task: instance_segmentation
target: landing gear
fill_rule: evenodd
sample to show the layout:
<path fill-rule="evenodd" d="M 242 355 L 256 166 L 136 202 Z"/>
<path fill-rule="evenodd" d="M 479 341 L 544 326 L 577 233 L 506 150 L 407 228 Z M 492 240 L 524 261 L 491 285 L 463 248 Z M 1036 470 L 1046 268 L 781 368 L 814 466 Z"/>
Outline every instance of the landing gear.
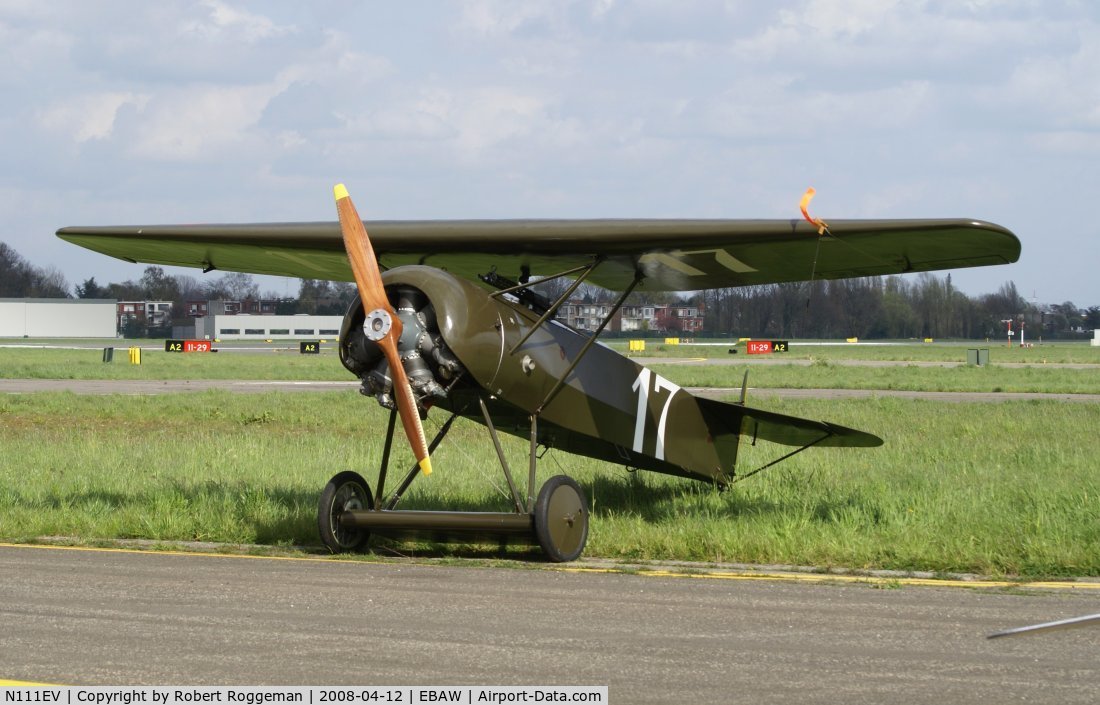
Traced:
<path fill-rule="evenodd" d="M 364 550 L 371 533 L 392 538 L 426 538 L 443 541 L 497 541 L 536 544 L 541 547 L 548 560 L 556 563 L 576 560 L 582 553 L 587 540 L 589 513 L 584 492 L 573 479 L 563 475 L 551 477 L 540 490 L 532 512 L 471 512 L 376 509 L 367 482 L 355 472 L 345 471 L 329 480 L 321 496 L 318 521 L 322 542 L 334 553 Z"/>
<path fill-rule="evenodd" d="M 380 282 L 395 313 L 386 316 L 365 310 L 385 303 L 372 286 L 367 307 L 362 299 L 352 303 L 341 327 L 340 359 L 346 368 L 362 380 L 361 391 L 391 411 L 373 496 L 367 481 L 353 472 L 340 473 L 330 480 L 321 497 L 318 524 L 323 544 L 333 552 L 361 550 L 371 537 L 479 543 L 539 545 L 552 563 L 575 560 L 582 552 L 587 541 L 589 513 L 584 493 L 576 482 L 565 476 L 551 477 L 536 494 L 537 461 L 557 440 L 553 426 L 539 434 L 539 421 L 542 410 L 562 388 L 596 337 L 588 341 L 536 408 L 534 396 L 516 405 L 483 387 L 447 345 L 429 291 L 439 295 L 447 321 L 461 307 L 463 292 L 453 287 L 450 275 L 431 275 L 425 268 L 387 277 Z M 430 408 L 443 408 L 451 413 L 425 451 L 433 454 L 457 417 L 482 422 L 488 431 L 507 484 L 508 512 L 403 510 L 396 508 L 411 484 L 422 473 L 414 465 L 392 491 L 386 485 L 398 411 L 409 417 L 413 404 L 423 420 Z M 582 274 L 554 304 L 536 299 L 528 292 L 526 274 L 519 285 L 487 277 L 498 289 L 494 296 L 514 293 L 523 303 L 536 309 L 541 316 L 507 354 L 512 355 L 552 318 L 554 312 L 596 265 L 598 261 L 552 277 Z M 529 430 L 526 488 L 516 482 L 494 422 L 509 434 L 520 435 L 526 425 Z M 485 354 L 501 355 L 505 338 L 504 315 L 517 327 L 512 304 L 490 302 L 480 315 L 487 326 L 495 325 L 496 333 L 489 333 Z M 397 386 L 406 394 L 397 397 L 393 373 L 399 365 L 409 379 Z M 529 357 L 516 358 L 527 377 L 537 368 Z M 426 458 L 420 443 L 414 442 L 417 458 Z M 394 360 L 390 346 L 396 346 L 399 358 Z M 468 301 L 469 306 L 480 305 L 476 297 Z M 637 276 L 627 293 L 641 280 Z"/>
<path fill-rule="evenodd" d="M 561 563 L 579 559 L 588 538 L 588 504 L 583 490 L 571 477 L 556 474 L 543 484 L 536 499 L 524 506 L 506 465 L 505 475 L 515 495 L 514 511 L 431 511 L 423 509 L 400 510 L 395 508 L 406 488 L 420 473 L 415 464 L 397 491 L 388 497 L 381 494 L 376 503 L 370 487 L 359 473 L 346 471 L 334 476 L 324 488 L 317 517 L 322 542 L 333 554 L 364 550 L 372 535 L 395 539 L 418 538 L 439 541 L 484 541 L 506 543 L 537 544 L 550 562 Z M 385 472 L 378 476 L 378 493 L 383 491 Z M 530 478 L 531 490 L 536 478 L 532 471 Z"/>
<path fill-rule="evenodd" d="M 334 553 L 363 550 L 371 534 L 391 538 L 424 538 L 437 541 L 508 542 L 540 546 L 550 562 L 567 562 L 577 559 L 583 551 L 588 537 L 589 510 L 584 492 L 572 478 L 562 475 L 552 477 L 543 484 L 536 498 L 534 494 L 537 429 L 537 419 L 531 418 L 532 426 L 527 495 L 523 496 L 517 488 L 487 410 L 481 400 L 487 426 L 493 439 L 512 496 L 513 512 L 489 512 L 398 510 L 397 505 L 413 480 L 421 474 L 415 464 L 396 490 L 389 495 L 385 493 L 386 473 L 396 414 L 392 411 L 378 480 L 376 501 L 363 477 L 352 471 L 341 472 L 332 478 L 325 487 L 320 500 L 318 522 L 322 543 Z M 453 412 L 429 447 L 433 452 L 458 414 Z"/>
<path fill-rule="evenodd" d="M 326 485 L 321 495 L 318 514 L 318 524 L 321 540 L 328 549 L 334 553 L 358 551 L 364 548 L 369 538 L 370 531 L 349 524 L 341 523 L 341 517 L 347 512 L 370 509 L 374 506 L 369 486 L 363 477 L 353 471 L 344 471 L 334 476 Z"/>
<path fill-rule="evenodd" d="M 537 540 L 549 560 L 553 562 L 569 562 L 579 557 L 585 547 L 588 531 L 588 507 L 583 491 L 573 479 L 563 474 L 551 478 L 541 487 L 534 509 L 534 524 Z"/>

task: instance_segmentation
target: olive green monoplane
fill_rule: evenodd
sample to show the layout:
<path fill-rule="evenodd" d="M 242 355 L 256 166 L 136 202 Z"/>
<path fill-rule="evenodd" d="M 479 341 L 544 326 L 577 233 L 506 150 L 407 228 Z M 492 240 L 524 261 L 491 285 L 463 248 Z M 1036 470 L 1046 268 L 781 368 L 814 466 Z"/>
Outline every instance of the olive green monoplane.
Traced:
<path fill-rule="evenodd" d="M 699 397 L 595 341 L 633 290 L 682 291 L 817 279 L 837 279 L 1010 263 L 1019 259 L 1020 241 L 1003 226 L 972 220 L 836 220 L 680 220 L 362 221 L 342 185 L 335 192 L 339 222 L 183 226 L 63 227 L 57 234 L 65 240 L 126 261 L 319 279 L 356 281 L 360 294 L 344 318 L 339 347 L 343 365 L 362 380 L 362 389 L 392 411 L 375 489 L 351 470 L 332 477 L 322 493 L 318 522 L 323 542 L 335 552 L 363 548 L 370 534 L 536 540 L 552 561 L 578 558 L 587 538 L 589 509 L 581 487 L 566 475 L 553 476 L 535 493 L 536 465 L 543 449 L 557 449 L 622 465 L 725 485 L 737 480 L 736 461 L 740 440 L 773 442 L 795 448 L 779 460 L 811 447 L 873 447 L 883 442 L 874 435 L 832 424 L 759 410 Z M 486 426 L 511 491 L 511 512 L 399 511 L 396 504 L 419 473 L 431 473 L 430 455 L 458 416 L 472 419 Z M 554 317 L 583 281 L 622 292 L 593 335 L 577 332 Z M 395 490 L 386 495 L 387 467 L 398 417 L 417 460 Z M 517 486 L 498 439 L 501 431 L 530 439 L 526 493 Z M 433 406 L 451 414 L 430 444 L 420 422 Z M 540 284 L 573 280 L 555 300 L 540 293 Z"/>

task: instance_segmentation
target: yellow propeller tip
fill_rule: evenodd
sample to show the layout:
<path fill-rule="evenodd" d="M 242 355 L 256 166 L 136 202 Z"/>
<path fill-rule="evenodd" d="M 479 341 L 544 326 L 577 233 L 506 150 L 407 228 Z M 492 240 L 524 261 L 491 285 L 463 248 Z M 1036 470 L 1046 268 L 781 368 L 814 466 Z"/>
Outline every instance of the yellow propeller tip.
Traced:
<path fill-rule="evenodd" d="M 419 466 L 422 471 L 424 475 L 431 475 L 432 469 L 431 463 L 429 457 L 425 457 L 423 460 L 419 461 Z"/>
<path fill-rule="evenodd" d="M 349 197 L 349 194 L 344 184 L 341 183 L 334 186 L 334 196 L 336 201 Z"/>

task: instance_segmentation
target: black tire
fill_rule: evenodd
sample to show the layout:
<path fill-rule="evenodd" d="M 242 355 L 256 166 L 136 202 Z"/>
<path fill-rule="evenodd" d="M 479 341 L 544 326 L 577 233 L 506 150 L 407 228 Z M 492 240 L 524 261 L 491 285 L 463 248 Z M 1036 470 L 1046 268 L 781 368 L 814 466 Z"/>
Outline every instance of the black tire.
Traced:
<path fill-rule="evenodd" d="M 571 477 L 560 475 L 549 478 L 541 488 L 535 504 L 534 513 L 535 532 L 540 546 L 551 562 L 571 562 L 581 555 L 587 540 L 589 515 L 585 493 Z"/>
<path fill-rule="evenodd" d="M 333 553 L 351 552 L 363 550 L 369 538 L 369 530 L 341 526 L 339 516 L 349 510 L 373 508 L 373 499 L 368 483 L 355 471 L 344 471 L 334 476 L 326 485 L 320 497 L 318 516 L 318 525 L 321 541 Z"/>

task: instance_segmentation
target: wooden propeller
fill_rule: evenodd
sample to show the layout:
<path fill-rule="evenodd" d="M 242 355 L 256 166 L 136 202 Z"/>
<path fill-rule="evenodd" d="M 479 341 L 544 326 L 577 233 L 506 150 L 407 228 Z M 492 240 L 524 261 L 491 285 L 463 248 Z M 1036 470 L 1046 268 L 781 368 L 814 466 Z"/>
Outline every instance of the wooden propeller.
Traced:
<path fill-rule="evenodd" d="M 363 307 L 366 314 L 363 329 L 367 338 L 377 343 L 383 351 L 388 362 L 397 407 L 408 440 L 419 465 L 425 475 L 430 474 L 432 469 L 425 436 L 414 395 L 398 351 L 398 344 L 403 327 L 386 294 L 377 260 L 365 227 L 344 185 L 340 184 L 333 187 L 344 243 L 355 278 Z"/>

